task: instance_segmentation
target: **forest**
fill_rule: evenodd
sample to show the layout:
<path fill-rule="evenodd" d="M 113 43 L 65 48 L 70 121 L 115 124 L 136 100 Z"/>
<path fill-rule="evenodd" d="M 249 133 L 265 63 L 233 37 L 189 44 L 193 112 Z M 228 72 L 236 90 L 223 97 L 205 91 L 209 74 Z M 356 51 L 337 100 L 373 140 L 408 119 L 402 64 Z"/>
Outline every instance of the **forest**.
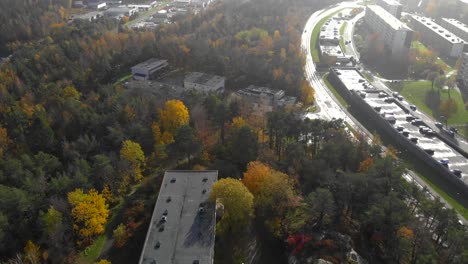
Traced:
<path fill-rule="evenodd" d="M 237 219 L 223 218 L 217 226 L 219 241 L 215 252 L 228 252 L 232 259 L 216 256 L 219 263 L 235 263 L 246 258 L 246 250 L 240 241 L 253 232 L 260 235 L 262 243 L 280 245 L 283 256 L 290 254 L 300 259 L 310 256 L 327 258 L 336 263 L 346 257 L 339 254 L 338 233 L 350 236 L 356 249 L 365 259 L 393 263 L 465 263 L 467 231 L 455 223 L 454 211 L 441 209 L 441 202 L 427 200 L 421 192 L 404 183 L 401 178 L 402 168 L 392 152 L 382 154 L 378 142 L 371 146 L 361 139 L 353 139 L 344 131 L 341 121 L 301 120 L 295 111 L 276 111 L 264 116 L 255 116 L 247 106 L 226 96 L 187 94 L 180 100 L 159 98 L 141 89 L 130 90 L 115 81 L 129 73 L 130 67 L 151 57 L 167 58 L 174 69 L 207 72 L 226 76 L 229 90 L 242 88 L 249 83 L 285 90 L 288 94 L 301 96 L 304 92 L 303 59 L 300 48 L 300 37 L 305 19 L 314 11 L 334 2 L 295 0 L 218 1 L 200 14 L 189 14 L 178 22 L 150 31 L 136 32 L 128 30 L 111 20 L 66 23 L 68 1 L 1 1 L 0 51 L 13 56 L 0 67 L 0 263 L 76 263 L 82 256 L 82 252 L 104 235 L 113 238 L 113 248 L 128 249 L 139 233 L 145 233 L 162 173 L 165 169 L 217 169 L 221 180 L 216 185 L 212 194 L 213 199 L 226 195 L 225 189 L 235 188 L 246 199 Z M 227 210 L 236 210 L 238 197 L 225 197 Z M 127 263 L 117 255 L 103 254 L 114 263 Z M 415 212 L 429 220 L 422 225 Z M 239 231 L 239 222 L 253 228 Z"/>

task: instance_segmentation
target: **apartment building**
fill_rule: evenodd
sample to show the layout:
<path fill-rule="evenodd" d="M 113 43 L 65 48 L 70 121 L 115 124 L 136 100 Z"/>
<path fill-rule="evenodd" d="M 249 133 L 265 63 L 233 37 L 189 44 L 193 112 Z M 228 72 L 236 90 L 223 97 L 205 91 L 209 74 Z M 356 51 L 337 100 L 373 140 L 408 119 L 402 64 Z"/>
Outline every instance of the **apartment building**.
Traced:
<path fill-rule="evenodd" d="M 464 40 L 466 42 L 468 42 L 468 25 L 465 24 L 455 19 L 451 18 L 443 18 L 441 21 L 441 26 L 445 28 L 449 31 L 453 33 L 457 36 Z"/>
<path fill-rule="evenodd" d="M 458 69 L 457 79 L 463 84 L 462 87 L 460 87 L 463 91 L 464 93 L 468 94 L 468 53 L 464 52 L 466 53 L 462 53 L 461 59 L 462 61 L 459 70 Z"/>
<path fill-rule="evenodd" d="M 437 51 L 440 55 L 448 57 L 459 57 L 462 53 L 465 45 L 464 41 L 453 33 L 443 27 L 430 18 L 416 15 L 411 15 L 412 26 L 414 30 L 419 32 L 421 35 L 421 41 L 426 45 Z"/>
<path fill-rule="evenodd" d="M 394 62 L 401 62 L 406 60 L 411 44 L 413 31 L 398 19 L 386 10 L 380 6 L 374 5 L 369 5 L 366 9 L 364 20 L 368 27 L 374 32 L 378 33 L 380 40 L 384 43 L 385 47 L 390 53 Z"/>
<path fill-rule="evenodd" d="M 382 7 L 391 14 L 397 18 L 400 18 L 401 16 L 403 6 L 399 1 L 395 0 L 377 0 L 376 3 L 378 5 Z"/>

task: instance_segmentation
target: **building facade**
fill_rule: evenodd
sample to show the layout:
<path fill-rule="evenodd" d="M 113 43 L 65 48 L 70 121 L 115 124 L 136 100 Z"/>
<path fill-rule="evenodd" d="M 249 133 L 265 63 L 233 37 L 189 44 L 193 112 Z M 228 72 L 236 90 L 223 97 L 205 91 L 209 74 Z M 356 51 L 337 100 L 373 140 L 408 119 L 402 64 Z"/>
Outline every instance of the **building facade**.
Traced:
<path fill-rule="evenodd" d="M 461 62 L 459 70 L 458 68 L 457 79 L 462 83 L 462 87 L 460 87 L 466 95 L 467 93 L 468 95 L 468 53 L 463 53 L 461 57 Z"/>
<path fill-rule="evenodd" d="M 401 16 L 403 5 L 399 2 L 395 0 L 377 0 L 376 3 L 378 5 L 382 7 L 391 14 L 397 18 L 400 18 Z"/>
<path fill-rule="evenodd" d="M 462 53 L 464 49 L 465 43 L 463 40 L 448 30 L 441 26 L 436 23 L 431 18 L 414 15 L 410 16 L 413 29 L 417 31 L 421 34 L 421 42 L 435 50 L 442 56 L 451 57 L 459 57 Z"/>
<path fill-rule="evenodd" d="M 374 33 L 378 33 L 380 40 L 383 42 L 386 49 L 391 54 L 391 58 L 396 62 L 404 62 L 407 58 L 408 53 L 411 46 L 413 31 L 398 19 L 380 6 L 374 5 L 369 5 L 366 9 L 364 20 L 367 25 Z"/>

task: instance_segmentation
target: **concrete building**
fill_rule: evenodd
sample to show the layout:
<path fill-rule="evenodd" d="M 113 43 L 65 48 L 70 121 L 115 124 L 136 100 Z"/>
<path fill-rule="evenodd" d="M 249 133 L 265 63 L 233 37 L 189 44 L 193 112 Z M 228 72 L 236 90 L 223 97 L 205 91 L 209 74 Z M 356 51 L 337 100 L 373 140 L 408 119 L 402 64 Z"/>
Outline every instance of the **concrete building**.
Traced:
<path fill-rule="evenodd" d="M 376 3 L 378 5 L 382 7 L 387 11 L 394 16 L 399 19 L 401 16 L 403 6 L 399 1 L 395 0 L 377 0 Z"/>
<path fill-rule="evenodd" d="M 391 56 L 394 62 L 402 62 L 406 61 L 409 50 L 411 46 L 413 31 L 398 19 L 380 6 L 374 5 L 369 5 L 366 9 L 364 20 L 367 25 L 373 32 L 378 33 L 380 39 Z"/>
<path fill-rule="evenodd" d="M 461 57 L 462 62 L 461 63 L 460 67 L 457 74 L 457 80 L 458 80 L 463 84 L 461 85 L 463 86 L 459 87 L 463 92 L 463 93 L 468 95 L 468 53 L 463 53 Z"/>
<path fill-rule="evenodd" d="M 184 87 L 187 89 L 192 89 L 204 93 L 216 92 L 220 92 L 224 90 L 225 84 L 225 77 L 197 72 L 192 72 L 185 77 L 184 82 Z"/>
<path fill-rule="evenodd" d="M 218 171 L 166 171 L 164 177 L 152 216 L 140 259 L 138 264 L 153 264 L 157 263 L 172 264 L 192 263 L 201 264 L 213 264 L 214 253 L 216 216 L 216 205 L 208 200 L 212 185 L 218 178 Z"/>
<path fill-rule="evenodd" d="M 102 17 L 103 16 L 103 12 L 101 11 L 91 11 L 93 12 L 84 13 L 86 14 L 76 15 L 71 17 L 72 20 L 79 20 L 94 21 Z"/>
<path fill-rule="evenodd" d="M 468 42 L 468 26 L 465 24 L 455 19 L 451 18 L 443 18 L 441 21 L 441 26 L 445 28 L 449 31 L 453 33 L 457 36 L 464 40 L 466 42 Z"/>
<path fill-rule="evenodd" d="M 106 16 L 111 17 L 118 19 L 119 19 L 125 16 L 129 17 L 138 12 L 138 8 L 132 7 L 122 6 L 118 6 L 120 7 L 112 7 L 106 10 L 104 13 Z"/>
<path fill-rule="evenodd" d="M 251 85 L 246 88 L 240 90 L 235 93 L 237 97 L 241 98 L 252 106 L 252 110 L 257 113 L 265 113 L 270 112 L 279 107 L 292 106 L 296 104 L 297 99 L 294 97 L 285 96 L 285 92 L 282 90 L 273 90 L 267 87 L 260 87 Z"/>
<path fill-rule="evenodd" d="M 87 6 L 88 8 L 100 10 L 106 8 L 107 5 L 106 2 L 98 1 L 91 1 L 89 2 L 88 2 Z"/>
<path fill-rule="evenodd" d="M 459 57 L 463 51 L 465 44 L 463 40 L 451 32 L 436 23 L 430 18 L 420 16 L 416 15 L 410 15 L 411 20 L 413 29 L 417 31 L 421 34 L 421 40 L 425 45 L 429 46 L 436 51 L 440 53 L 441 56 L 452 57 Z"/>
<path fill-rule="evenodd" d="M 154 58 L 153 58 L 146 61 L 132 67 L 131 70 L 132 76 L 133 74 L 133 79 L 138 80 L 149 80 L 153 78 L 160 73 L 169 66 L 166 60 L 161 60 Z"/>
<path fill-rule="evenodd" d="M 328 19 L 324 24 L 320 30 L 319 39 L 320 46 L 321 45 L 338 45 L 340 42 L 340 35 L 339 31 L 342 25 L 342 21 L 340 20 L 332 19 Z"/>

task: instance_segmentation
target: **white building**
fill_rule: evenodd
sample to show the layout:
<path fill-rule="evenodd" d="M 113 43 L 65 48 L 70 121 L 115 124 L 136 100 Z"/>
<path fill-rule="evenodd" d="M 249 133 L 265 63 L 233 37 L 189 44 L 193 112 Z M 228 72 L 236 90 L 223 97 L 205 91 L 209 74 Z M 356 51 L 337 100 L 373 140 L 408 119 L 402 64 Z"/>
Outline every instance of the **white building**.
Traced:
<path fill-rule="evenodd" d="M 461 63 L 459 70 L 458 69 L 457 79 L 462 82 L 463 86 L 464 87 L 459 87 L 466 91 L 468 91 L 468 53 L 463 53 L 461 57 L 462 62 Z"/>
<path fill-rule="evenodd" d="M 225 84 L 225 77 L 197 72 L 192 72 L 185 77 L 184 82 L 184 86 L 186 89 L 190 89 L 198 91 L 203 93 L 218 92 L 224 90 Z"/>
<path fill-rule="evenodd" d="M 279 107 L 283 107 L 292 106 L 296 104 L 297 99 L 294 97 L 285 96 L 285 92 L 282 90 L 273 90 L 267 87 L 262 87 L 251 85 L 246 88 L 239 90 L 234 94 L 247 102 L 252 106 L 252 110 L 256 113 L 265 113 L 270 112 Z"/>
<path fill-rule="evenodd" d="M 146 61 L 132 67 L 131 70 L 132 76 L 133 74 L 133 79 L 138 80 L 150 80 L 162 71 L 168 66 L 168 64 L 166 60 L 161 60 L 154 58 L 153 58 Z"/>
<path fill-rule="evenodd" d="M 436 23 L 430 18 L 420 16 L 416 15 L 410 15 L 413 27 L 416 31 L 420 32 L 421 36 L 421 40 L 425 45 L 429 46 L 444 56 L 451 57 L 458 57 L 462 54 L 465 44 L 463 40 L 451 32 Z"/>
<path fill-rule="evenodd" d="M 395 0 L 377 0 L 377 4 L 382 7 L 391 14 L 397 18 L 399 18 L 401 17 L 402 9 L 403 6 L 399 1 Z"/>
<path fill-rule="evenodd" d="M 368 27 L 374 32 L 378 33 L 380 39 L 384 44 L 386 49 L 391 52 L 392 59 L 396 62 L 401 62 L 407 60 L 407 55 L 411 46 L 413 31 L 401 21 L 380 6 L 374 5 L 369 5 L 366 9 L 364 20 Z"/>
<path fill-rule="evenodd" d="M 138 12 L 138 8 L 132 7 L 122 6 L 118 6 L 120 7 L 112 7 L 106 10 L 104 13 L 106 16 L 115 18 L 119 19 L 125 16 L 129 17 L 133 15 Z"/>
<path fill-rule="evenodd" d="M 464 40 L 466 42 L 468 42 L 468 26 L 465 24 L 455 19 L 451 18 L 443 18 L 441 21 L 441 26 L 445 28 L 449 31 L 453 33 L 457 36 Z"/>

